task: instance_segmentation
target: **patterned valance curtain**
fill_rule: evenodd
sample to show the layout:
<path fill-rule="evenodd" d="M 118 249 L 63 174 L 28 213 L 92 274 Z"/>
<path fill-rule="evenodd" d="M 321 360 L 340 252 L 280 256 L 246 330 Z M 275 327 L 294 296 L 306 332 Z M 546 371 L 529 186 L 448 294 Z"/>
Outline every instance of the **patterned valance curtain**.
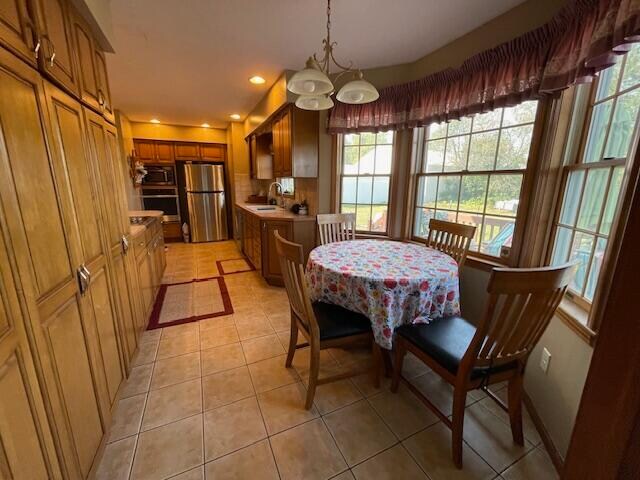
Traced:
<path fill-rule="evenodd" d="M 372 132 L 415 127 L 459 118 L 463 116 L 488 111 L 498 107 L 509 106 L 557 92 L 579 82 L 589 81 L 595 73 L 615 63 L 618 56 L 627 51 L 632 43 L 640 40 L 640 0 L 571 0 L 550 22 L 513 40 L 469 58 L 460 68 L 445 70 L 415 81 L 382 89 L 378 101 L 363 105 L 351 105 L 338 102 L 330 113 L 328 128 L 329 133 Z"/>

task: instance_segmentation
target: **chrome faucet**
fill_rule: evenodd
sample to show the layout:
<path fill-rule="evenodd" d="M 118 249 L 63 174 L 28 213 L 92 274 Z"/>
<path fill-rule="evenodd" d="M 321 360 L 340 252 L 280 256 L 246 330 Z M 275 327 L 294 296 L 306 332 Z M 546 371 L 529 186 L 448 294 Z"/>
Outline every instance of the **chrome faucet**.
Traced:
<path fill-rule="evenodd" d="M 283 209 L 284 208 L 284 204 L 283 189 L 282 185 L 278 182 L 272 182 L 269 187 L 267 194 L 267 198 L 271 198 L 270 197 L 271 188 L 275 185 L 277 187 L 276 190 L 276 197 L 277 195 L 277 189 L 279 186 L 280 194 L 280 205 Z"/>

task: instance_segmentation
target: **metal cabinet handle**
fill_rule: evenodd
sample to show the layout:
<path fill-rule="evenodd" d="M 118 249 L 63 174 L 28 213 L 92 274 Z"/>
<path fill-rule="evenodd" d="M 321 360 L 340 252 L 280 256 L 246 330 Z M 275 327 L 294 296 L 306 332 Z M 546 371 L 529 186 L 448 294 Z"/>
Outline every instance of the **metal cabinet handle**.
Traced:
<path fill-rule="evenodd" d="M 82 271 L 83 271 L 87 278 L 87 286 L 89 286 L 91 281 L 91 273 L 88 269 L 83 263 L 81 266 Z"/>
<path fill-rule="evenodd" d="M 103 93 L 101 89 L 98 89 L 98 102 L 101 107 L 104 107 L 105 102 L 104 101 L 104 97 Z"/>
<path fill-rule="evenodd" d="M 124 254 L 126 255 L 130 247 L 129 242 L 124 234 L 123 236 L 122 234 L 121 241 L 121 242 L 123 253 Z"/>
<path fill-rule="evenodd" d="M 49 49 L 51 53 L 48 59 L 47 60 L 51 68 L 52 66 L 53 68 L 56 55 L 55 46 L 48 35 L 43 35 L 43 39 L 48 43 Z"/>
<path fill-rule="evenodd" d="M 89 280 L 85 273 L 83 269 L 84 265 L 82 265 L 77 269 L 76 273 L 80 292 L 81 295 L 84 295 L 88 289 L 89 284 Z"/>
<path fill-rule="evenodd" d="M 39 57 L 39 51 L 41 47 L 41 42 L 39 38 L 38 37 L 36 44 L 34 48 L 35 59 L 38 59 Z"/>

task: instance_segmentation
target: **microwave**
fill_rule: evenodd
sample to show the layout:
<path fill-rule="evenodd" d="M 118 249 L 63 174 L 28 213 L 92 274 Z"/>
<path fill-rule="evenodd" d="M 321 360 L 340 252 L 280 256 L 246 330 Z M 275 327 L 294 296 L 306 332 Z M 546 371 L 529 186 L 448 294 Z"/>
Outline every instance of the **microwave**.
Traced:
<path fill-rule="evenodd" d="M 176 185 L 176 179 L 175 168 L 174 166 L 158 165 L 144 165 L 147 172 L 143 179 L 142 184 L 145 185 L 163 185 L 172 186 Z"/>

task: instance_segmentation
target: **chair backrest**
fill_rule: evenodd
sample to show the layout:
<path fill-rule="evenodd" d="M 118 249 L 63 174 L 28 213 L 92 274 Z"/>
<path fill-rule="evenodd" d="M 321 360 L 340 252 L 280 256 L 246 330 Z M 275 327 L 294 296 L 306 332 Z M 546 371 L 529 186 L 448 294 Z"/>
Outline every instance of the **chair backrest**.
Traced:
<path fill-rule="evenodd" d="M 317 214 L 317 220 L 320 236 L 320 241 L 321 245 L 329 243 L 355 239 L 355 214 L 351 213 L 346 214 Z"/>
<path fill-rule="evenodd" d="M 488 287 L 489 296 L 484 316 L 478 325 L 476 333 L 463 359 L 461 368 L 467 370 L 473 367 L 498 366 L 518 360 L 523 365 L 549 323 L 566 290 L 567 286 L 575 273 L 575 262 L 560 266 L 524 269 L 497 268 L 492 271 Z"/>
<path fill-rule="evenodd" d="M 312 308 L 304 271 L 304 258 L 302 245 L 288 241 L 279 235 L 278 230 L 274 231 L 276 247 L 285 286 L 292 311 L 299 319 L 308 336 L 319 338 L 319 328 Z"/>
<path fill-rule="evenodd" d="M 428 247 L 433 248 L 447 254 L 456 260 L 460 269 L 463 265 L 472 240 L 475 234 L 476 226 L 463 224 L 435 219 L 431 219 L 429 223 L 429 231 L 426 243 Z"/>

